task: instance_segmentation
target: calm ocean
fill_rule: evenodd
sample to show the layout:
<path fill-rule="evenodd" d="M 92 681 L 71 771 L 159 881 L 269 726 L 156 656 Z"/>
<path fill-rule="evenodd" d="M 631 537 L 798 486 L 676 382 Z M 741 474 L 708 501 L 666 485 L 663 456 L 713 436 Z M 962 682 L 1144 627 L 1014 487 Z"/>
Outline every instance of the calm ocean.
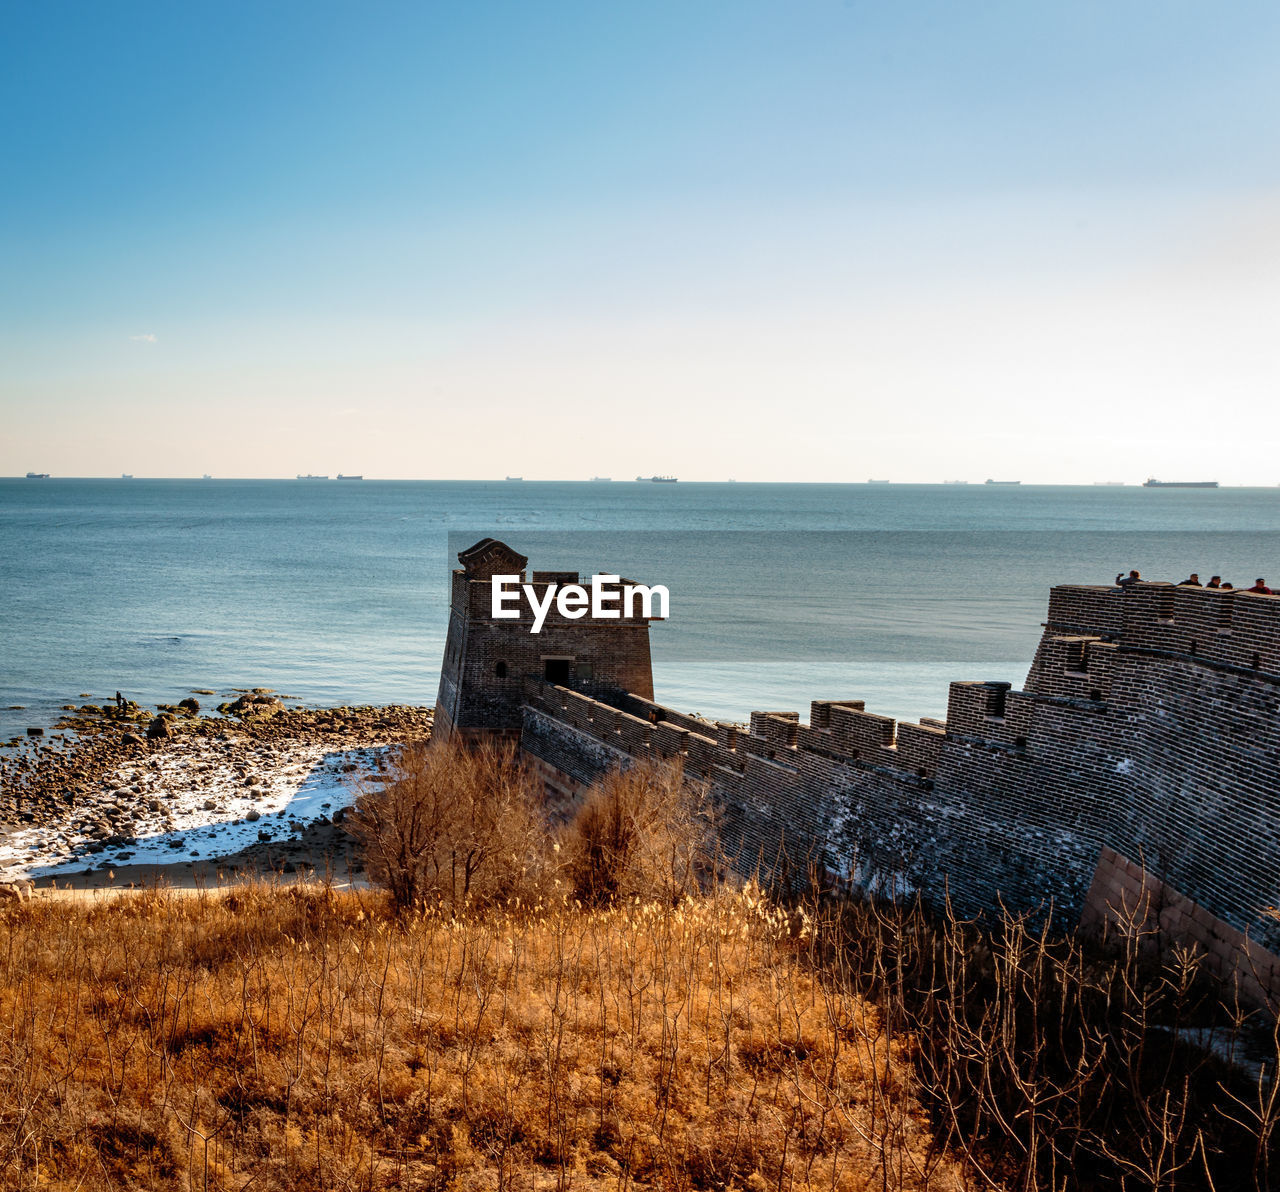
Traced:
<path fill-rule="evenodd" d="M 672 617 L 652 632 L 657 697 L 681 709 L 735 720 L 758 708 L 804 710 L 813 698 L 863 698 L 869 710 L 900 717 L 944 714 L 951 679 L 1024 679 L 1052 583 L 1110 582 L 1119 570 L 1137 566 L 1150 579 L 1217 572 L 1245 587 L 1259 574 L 1280 580 L 1280 489 L 1164 490 L 1104 487 L 458 482 L 0 479 L 0 635 L 0 739 L 52 722 L 59 706 L 88 691 L 100 703 L 119 690 L 143 703 L 175 702 L 197 688 L 270 687 L 309 704 L 434 702 L 447 618 L 447 573 L 458 550 L 485 535 L 503 538 L 543 569 L 609 571 L 670 588 Z"/>

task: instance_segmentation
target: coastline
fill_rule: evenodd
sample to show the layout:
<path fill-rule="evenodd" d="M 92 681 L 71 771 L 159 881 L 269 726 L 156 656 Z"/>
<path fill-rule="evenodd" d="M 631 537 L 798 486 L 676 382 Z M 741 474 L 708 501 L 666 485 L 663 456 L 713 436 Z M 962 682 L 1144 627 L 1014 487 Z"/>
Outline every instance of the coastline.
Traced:
<path fill-rule="evenodd" d="M 0 882 L 31 880 L 41 889 L 89 889 L 154 885 L 198 889 L 252 877 L 277 876 L 290 880 L 312 875 L 344 883 L 356 880 L 361 867 L 339 822 L 360 785 L 384 782 L 395 747 L 430 736 L 432 711 L 399 705 L 287 710 L 279 701 L 262 694 L 222 717 L 187 709 L 154 717 L 144 710 L 79 714 L 60 723 L 61 738 L 31 742 L 17 754 L 0 758 Z M 140 721 L 163 726 L 152 741 Z"/>

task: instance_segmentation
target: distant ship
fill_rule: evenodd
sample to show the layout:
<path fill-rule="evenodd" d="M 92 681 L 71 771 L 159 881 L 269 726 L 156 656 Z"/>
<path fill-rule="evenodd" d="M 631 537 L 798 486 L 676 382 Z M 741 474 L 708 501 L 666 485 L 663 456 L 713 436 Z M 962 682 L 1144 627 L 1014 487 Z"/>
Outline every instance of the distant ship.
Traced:
<path fill-rule="evenodd" d="M 654 475 L 650 477 L 637 476 L 636 479 L 639 482 L 647 481 L 657 483 L 673 483 L 677 482 L 677 477 L 668 475 Z"/>
<path fill-rule="evenodd" d="M 50 474 L 48 473 L 29 472 L 25 474 L 27 479 L 46 479 L 50 478 Z"/>
<path fill-rule="evenodd" d="M 297 474 L 297 480 L 326 480 L 330 478 L 326 475 L 302 474 Z"/>
<path fill-rule="evenodd" d="M 593 476 L 591 479 L 592 482 L 611 482 L 611 478 L 609 477 Z"/>
<path fill-rule="evenodd" d="M 1143 487 L 1154 488 L 1172 487 L 1179 488 L 1219 488 L 1219 481 L 1182 481 L 1170 482 L 1150 478 L 1144 482 Z"/>
<path fill-rule="evenodd" d="M 363 475 L 351 475 L 337 474 L 337 480 L 363 480 Z"/>
<path fill-rule="evenodd" d="M 997 480 L 988 478 L 985 482 L 986 485 L 1016 486 L 1021 484 L 1021 480 Z"/>
<path fill-rule="evenodd" d="M 952 480 L 945 480 L 942 482 L 946 485 L 967 485 L 970 481 L 958 479 Z"/>
<path fill-rule="evenodd" d="M 508 481 L 519 482 L 523 481 L 523 476 L 515 476 L 509 475 L 504 478 Z"/>
<path fill-rule="evenodd" d="M 867 483 L 873 485 L 887 485 L 893 482 L 887 480 L 868 479 Z"/>
<path fill-rule="evenodd" d="M 130 480 L 134 478 L 132 474 L 126 473 L 122 473 L 121 479 Z"/>
<path fill-rule="evenodd" d="M 1122 481 L 1102 481 L 1100 482 L 1093 482 L 1093 486 L 1098 487 L 1124 487 L 1126 482 Z"/>
<path fill-rule="evenodd" d="M 211 480 L 212 478 L 211 474 L 205 473 L 207 474 L 203 474 L 202 479 L 207 480 Z"/>

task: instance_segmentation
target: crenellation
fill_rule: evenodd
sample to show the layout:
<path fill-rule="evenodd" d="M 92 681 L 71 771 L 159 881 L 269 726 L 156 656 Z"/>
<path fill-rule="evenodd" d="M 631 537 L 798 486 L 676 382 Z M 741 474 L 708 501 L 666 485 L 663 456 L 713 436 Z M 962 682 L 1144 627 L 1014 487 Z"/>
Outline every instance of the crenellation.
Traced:
<path fill-rule="evenodd" d="M 811 702 L 810 711 L 810 726 L 814 729 L 828 729 L 830 725 L 831 710 L 835 707 L 843 707 L 858 711 L 865 711 L 865 700 L 821 700 Z"/>
<path fill-rule="evenodd" d="M 794 748 L 797 740 L 799 724 L 798 712 L 752 712 L 750 724 L 750 733 L 753 738 L 758 738 L 768 746 L 774 748 Z"/>
<path fill-rule="evenodd" d="M 948 733 L 976 737 L 984 737 L 989 733 L 988 714 L 991 704 L 991 691 L 986 683 L 970 681 L 953 681 L 949 686 L 949 694 L 946 721 Z"/>
<path fill-rule="evenodd" d="M 723 752 L 715 742 L 705 737 L 691 733 L 686 735 L 684 743 L 685 751 L 685 766 L 693 776 L 700 777 L 708 773 L 720 763 Z"/>
<path fill-rule="evenodd" d="M 896 723 L 893 719 L 866 712 L 853 707 L 836 705 L 831 708 L 830 723 L 830 735 L 835 751 L 849 757 L 871 759 L 879 749 L 892 746 L 895 738 Z"/>
<path fill-rule="evenodd" d="M 1060 633 L 1096 636 L 1106 639 L 1119 635 L 1122 624 L 1122 603 L 1124 590 L 1116 587 L 1091 585 L 1060 585 L 1051 589 L 1046 627 Z"/>
<path fill-rule="evenodd" d="M 688 748 L 687 744 L 690 734 L 687 730 L 665 723 L 660 723 L 654 727 L 652 738 L 652 749 L 661 757 L 671 759 L 684 757 Z"/>
<path fill-rule="evenodd" d="M 914 771 L 920 778 L 932 778 L 936 770 L 942 747 L 946 737 L 945 730 L 930 725 L 900 722 L 897 727 L 897 744 L 898 760 L 902 769 Z"/>
<path fill-rule="evenodd" d="M 642 754 L 647 755 L 651 749 L 651 738 L 652 726 L 646 721 L 642 721 L 635 717 L 624 714 L 619 729 L 620 742 L 625 750 L 633 756 Z"/>

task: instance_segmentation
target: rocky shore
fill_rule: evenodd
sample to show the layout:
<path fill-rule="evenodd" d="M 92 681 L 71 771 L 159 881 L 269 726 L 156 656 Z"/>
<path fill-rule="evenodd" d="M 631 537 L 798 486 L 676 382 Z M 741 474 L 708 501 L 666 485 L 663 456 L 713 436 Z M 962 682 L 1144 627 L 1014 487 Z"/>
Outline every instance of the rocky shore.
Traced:
<path fill-rule="evenodd" d="M 0 882 L 34 878 L 37 885 L 94 885 L 165 881 L 175 885 L 212 881 L 247 873 L 346 872 L 353 859 L 348 837 L 334 824 L 359 787 L 385 781 L 392 751 L 406 741 L 426 739 L 431 729 L 431 709 L 394 706 L 288 709 L 273 693 L 260 689 L 221 705 L 218 716 L 203 715 L 195 698 L 152 712 L 132 704 L 78 707 L 46 738 L 32 738 L 0 754 Z"/>

